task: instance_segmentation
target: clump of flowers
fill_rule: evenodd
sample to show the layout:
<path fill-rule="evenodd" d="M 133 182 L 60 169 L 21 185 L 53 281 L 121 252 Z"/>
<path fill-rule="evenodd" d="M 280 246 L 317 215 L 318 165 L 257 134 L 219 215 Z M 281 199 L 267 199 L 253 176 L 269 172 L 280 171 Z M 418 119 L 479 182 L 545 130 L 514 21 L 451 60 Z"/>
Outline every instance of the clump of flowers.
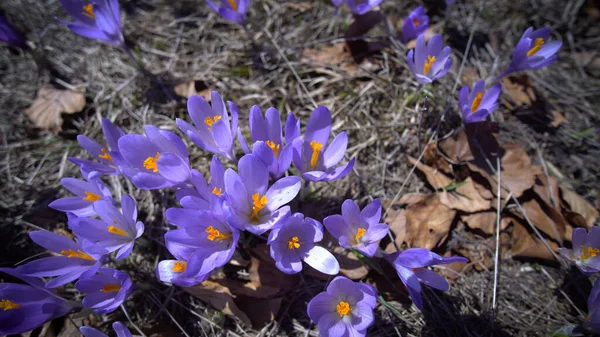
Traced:
<path fill-rule="evenodd" d="M 69 22 L 58 20 L 76 34 L 89 38 L 104 41 L 116 46 L 124 46 L 124 39 L 122 34 L 120 18 L 120 9 L 116 0 L 103 0 L 91 2 L 87 2 L 78 0 L 61 0 L 61 3 L 67 14 L 75 21 Z"/>
<path fill-rule="evenodd" d="M 530 26 L 524 33 L 517 44 L 513 53 L 511 62 L 507 70 L 497 78 L 501 78 L 513 72 L 522 71 L 533 69 L 538 69 L 549 65 L 556 61 L 558 57 L 556 54 L 562 45 L 562 41 L 549 41 L 551 32 L 549 28 L 543 28 L 535 30 Z"/>

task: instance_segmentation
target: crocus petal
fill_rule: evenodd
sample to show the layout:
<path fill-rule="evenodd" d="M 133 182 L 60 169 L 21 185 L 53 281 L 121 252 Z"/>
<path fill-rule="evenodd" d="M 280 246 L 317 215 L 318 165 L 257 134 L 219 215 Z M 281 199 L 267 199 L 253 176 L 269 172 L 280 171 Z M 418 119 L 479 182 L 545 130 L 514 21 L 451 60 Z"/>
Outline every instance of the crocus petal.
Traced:
<path fill-rule="evenodd" d="M 224 175 L 225 187 L 225 191 L 228 197 L 232 207 L 245 214 L 250 214 L 251 210 L 251 206 L 248 193 L 240 177 L 236 172 L 231 169 L 227 169 Z"/>
<path fill-rule="evenodd" d="M 306 254 L 303 259 L 306 263 L 315 269 L 325 274 L 332 275 L 336 275 L 339 271 L 340 268 L 337 259 L 326 249 L 322 247 L 318 246 L 313 246 Z"/>
<path fill-rule="evenodd" d="M 332 121 L 330 112 L 327 108 L 323 106 L 318 106 L 312 113 L 307 125 L 305 133 L 304 139 L 306 143 L 310 143 L 312 141 L 323 144 L 325 146 L 328 142 L 329 137 L 331 130 Z"/>
<path fill-rule="evenodd" d="M 449 289 L 449 285 L 443 277 L 432 271 L 427 269 L 416 269 L 415 274 L 420 281 L 425 284 L 439 290 L 446 291 Z"/>
<path fill-rule="evenodd" d="M 264 195 L 268 186 L 269 174 L 265 165 L 257 156 L 251 155 L 246 155 L 240 159 L 238 166 L 239 176 L 241 180 L 250 194 L 258 193 L 260 196 Z"/>
<path fill-rule="evenodd" d="M 117 335 L 117 337 L 132 337 L 132 335 L 128 328 L 122 323 L 120 322 L 114 322 L 112 326 L 115 331 Z M 112 0 L 110 1 L 115 1 L 116 3 L 116 0 Z"/>
<path fill-rule="evenodd" d="M 295 198 L 299 192 L 301 185 L 301 179 L 298 177 L 290 176 L 278 180 L 268 189 L 266 193 L 267 200 L 267 209 L 271 211 L 275 211 Z"/>
<path fill-rule="evenodd" d="M 189 166 L 182 158 L 175 154 L 171 153 L 162 153 L 156 162 L 157 169 L 160 174 L 167 179 L 176 183 L 182 183 L 188 180 L 190 176 L 190 170 Z"/>
<path fill-rule="evenodd" d="M 344 156 L 346 152 L 348 140 L 347 134 L 344 132 L 342 132 L 336 136 L 329 145 L 323 154 L 323 163 L 327 169 L 338 164 Z"/>
<path fill-rule="evenodd" d="M 79 331 L 86 337 L 108 337 L 107 335 L 96 329 L 88 326 L 83 326 L 79 328 Z"/>
<path fill-rule="evenodd" d="M 312 299 L 310 301 L 307 307 L 307 313 L 311 320 L 318 322 L 320 318 L 324 315 L 332 312 L 332 308 L 336 300 L 336 298 L 325 292 L 321 292 Z"/>

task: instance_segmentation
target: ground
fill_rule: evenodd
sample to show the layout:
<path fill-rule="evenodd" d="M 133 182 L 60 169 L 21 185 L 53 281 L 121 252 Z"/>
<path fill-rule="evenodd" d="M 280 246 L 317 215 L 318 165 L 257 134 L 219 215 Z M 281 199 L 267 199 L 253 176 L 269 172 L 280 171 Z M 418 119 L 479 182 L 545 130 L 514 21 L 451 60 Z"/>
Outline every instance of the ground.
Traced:
<path fill-rule="evenodd" d="M 174 83 L 196 81 L 199 89 L 210 88 L 238 105 L 246 135 L 248 109 L 255 104 L 264 109 L 273 106 L 283 112 L 292 111 L 305 122 L 316 104 L 328 106 L 334 117 L 334 134 L 345 130 L 349 135 L 348 158 L 357 157 L 356 171 L 348 178 L 318 186 L 310 198 L 324 205 L 310 211 L 319 220 L 337 210 L 346 197 L 365 203 L 371 197 L 393 199 L 396 194 L 431 191 L 424 180 L 412 173 L 406 155 L 418 158 L 429 137 L 446 134 L 461 125 L 456 101 L 459 86 L 476 78 L 491 79 L 507 66 L 514 46 L 527 26 L 552 28 L 553 38 L 564 41 L 558 62 L 545 69 L 527 72 L 531 85 L 565 120 L 549 125 L 558 119 L 525 111 L 515 112 L 502 105 L 493 116 L 500 124 L 502 137 L 525 145 L 535 162 L 546 161 L 558 179 L 594 204 L 598 200 L 600 153 L 598 140 L 580 134 L 600 124 L 600 83 L 597 50 L 600 28 L 596 23 L 600 15 L 597 1 L 505 1 L 459 1 L 445 11 L 443 1 L 384 1 L 380 7 L 388 24 L 369 31 L 370 40 L 383 41 L 388 46 L 370 55 L 356 72 L 305 60 L 302 56 L 305 49 L 321 49 L 343 41 L 344 33 L 354 19 L 345 7 L 337 14 L 328 1 L 252 0 L 247 31 L 218 17 L 200 0 L 159 1 L 149 0 L 121 1 L 124 31 L 128 44 L 136 47 L 154 80 L 141 73 L 121 49 L 74 35 L 54 19 L 67 18 L 58 1 L 3 0 L 0 7 L 48 62 L 42 69 L 28 53 L 0 46 L 0 159 L 1 266 L 12 266 L 42 250 L 31 243 L 26 233 L 38 227 L 57 231 L 65 227 L 66 216 L 47 207 L 48 203 L 66 193 L 60 186 L 60 178 L 80 176 L 76 166 L 67 161 L 67 156 L 85 156 L 75 139 L 77 133 L 101 139 L 100 116 L 109 118 L 129 133 L 140 133 L 147 123 L 179 133 L 173 119 L 187 116 L 185 100 L 168 92 Z M 369 332 L 369 336 L 483 336 L 544 336 L 566 324 L 578 324 L 584 318 L 591 281 L 572 270 L 560 269 L 557 264 L 507 259 L 502 261 L 497 293 L 493 294 L 494 269 L 459 274 L 447 293 L 428 291 L 425 310 L 421 313 L 404 298 L 391 298 L 400 315 L 380 306 L 377 324 Z M 169 256 L 163 244 L 163 233 L 171 227 L 163 218 L 165 208 L 176 206 L 172 193 L 139 191 L 123 180 L 111 179 L 112 188 L 132 194 L 138 202 L 141 220 L 146 224 L 146 232 L 133 256 L 118 266 L 133 277 L 141 288 L 125 306 L 133 322 L 146 334 L 204 336 L 318 336 L 317 330 L 305 314 L 306 302 L 326 285 L 325 281 L 306 275 L 301 287 L 285 295 L 278 316 L 262 330 L 243 327 L 182 290 L 160 284 L 153 275 L 156 262 Z M 388 30 L 398 31 L 405 16 L 417 5 L 425 5 L 436 33 L 441 33 L 453 50 L 451 72 L 429 88 L 426 100 L 413 97 L 417 84 L 406 63 L 406 47 L 388 40 Z M 64 116 L 65 122 L 57 134 L 35 128 L 23 112 L 43 84 L 65 88 L 65 84 L 86 92 L 86 108 L 80 113 Z M 188 142 L 192 166 L 206 174 L 211 155 Z M 127 320 L 121 311 L 91 321 L 106 330 L 108 321 Z M 499 302 L 495 312 L 490 308 L 494 294 Z M 73 297 L 73 287 L 63 291 Z M 63 322 L 52 327 L 59 332 Z"/>

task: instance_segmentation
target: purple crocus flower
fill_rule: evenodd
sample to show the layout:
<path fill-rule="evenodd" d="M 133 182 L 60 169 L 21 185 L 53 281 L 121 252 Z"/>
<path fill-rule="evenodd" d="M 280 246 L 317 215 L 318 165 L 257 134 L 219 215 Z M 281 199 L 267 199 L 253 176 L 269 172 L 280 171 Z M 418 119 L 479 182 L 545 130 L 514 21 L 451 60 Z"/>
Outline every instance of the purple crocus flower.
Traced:
<path fill-rule="evenodd" d="M 587 301 L 588 313 L 582 326 L 592 331 L 597 334 L 600 333 L 600 279 L 597 279 L 594 284 Z"/>
<path fill-rule="evenodd" d="M 442 36 L 438 34 L 431 37 L 428 43 L 423 33 L 416 39 L 416 47 L 408 52 L 407 59 L 409 67 L 413 73 L 417 78 L 419 85 L 430 83 L 446 74 L 449 70 L 452 64 L 452 60 L 450 57 L 451 49 L 448 45 L 442 49 L 443 45 L 443 41 Z"/>
<path fill-rule="evenodd" d="M 211 163 L 210 170 L 211 182 L 209 184 L 201 173 L 195 170 L 191 170 L 191 180 L 194 187 L 185 187 L 178 190 L 175 194 L 177 199 L 181 205 L 185 208 L 204 210 L 208 210 L 210 207 L 210 203 L 211 195 L 225 197 L 224 190 L 224 168 L 221 162 L 217 156 L 213 156 Z"/>
<path fill-rule="evenodd" d="M 332 4 L 336 7 L 340 7 L 344 0 L 331 0 Z"/>
<path fill-rule="evenodd" d="M 68 283 L 80 277 L 86 277 L 95 273 L 106 260 L 104 256 L 88 253 L 84 249 L 81 241 L 74 241 L 64 236 L 46 231 L 33 231 L 28 234 L 34 242 L 46 249 L 60 255 L 38 259 L 16 268 L 16 271 L 21 274 L 32 277 L 56 277 L 45 284 L 46 288 L 54 288 Z"/>
<path fill-rule="evenodd" d="M 342 178 L 348 174 L 354 166 L 355 158 L 353 158 L 345 165 L 335 167 L 341 160 L 345 154 L 348 140 L 346 133 L 342 132 L 337 135 L 328 146 L 329 137 L 332 125 L 332 120 L 330 112 L 325 106 L 319 106 L 313 111 L 307 125 L 303 139 L 299 137 L 294 140 L 294 162 L 296 167 L 302 172 L 302 176 L 307 180 L 312 181 L 330 181 Z"/>
<path fill-rule="evenodd" d="M 123 259 L 129 255 L 133 248 L 135 240 L 143 234 L 144 230 L 144 223 L 137 221 L 137 213 L 136 202 L 131 196 L 124 194 L 121 201 L 122 213 L 110 202 L 106 201 L 99 201 L 94 204 L 94 210 L 99 215 L 102 220 L 84 217 L 72 217 L 69 220 L 69 226 L 74 233 L 80 238 L 84 239 L 86 251 L 95 254 L 107 254 L 118 250 L 116 257 L 117 260 Z"/>
<path fill-rule="evenodd" d="M 542 28 L 534 31 L 533 27 L 529 27 L 523 34 L 515 48 L 509 68 L 502 74 L 498 78 L 504 77 L 510 73 L 532 69 L 538 69 L 549 65 L 557 60 L 558 56 L 556 54 L 562 45 L 562 41 L 549 41 L 551 32 L 549 28 Z"/>
<path fill-rule="evenodd" d="M 268 239 L 268 243 L 270 246 L 270 254 L 276 263 L 277 268 L 287 274 L 294 274 L 302 271 L 302 261 L 321 272 L 330 275 L 336 275 L 340 270 L 339 264 L 335 257 L 326 249 L 314 244 L 323 240 L 323 232 L 322 225 L 317 221 L 311 218 L 305 218 L 300 212 L 285 218 L 280 226 L 272 230 Z"/>
<path fill-rule="evenodd" d="M 411 248 L 402 252 L 398 252 L 383 256 L 394 266 L 399 277 L 407 288 L 414 303 L 418 308 L 422 310 L 421 286 L 420 282 L 439 290 L 445 291 L 449 289 L 449 285 L 443 277 L 426 268 L 431 266 L 456 262 L 468 262 L 468 259 L 461 257 L 443 257 L 424 248 Z"/>
<path fill-rule="evenodd" d="M 285 147 L 283 141 L 281 119 L 279 111 L 272 107 L 267 110 L 264 119 L 259 107 L 255 105 L 251 108 L 249 116 L 250 133 L 254 144 L 252 153 L 259 157 L 267 166 L 270 174 L 273 179 L 279 178 L 287 171 L 291 164 L 293 156 L 293 141 L 300 136 L 300 124 L 291 111 L 288 115 L 285 126 Z M 243 150 L 247 155 L 251 152 L 248 146 L 242 137 L 240 128 L 238 130 L 238 138 Z"/>
<path fill-rule="evenodd" d="M 5 16 L 0 12 L 0 41 L 3 41 L 9 45 L 18 47 L 23 49 L 27 49 L 28 47 L 25 40 L 22 35 L 14 26 L 10 24 Z"/>
<path fill-rule="evenodd" d="M 220 155 L 229 160 L 236 161 L 234 145 L 235 133 L 237 129 L 238 119 L 238 107 L 232 102 L 227 102 L 231 115 L 232 121 L 230 123 L 228 114 L 223 100 L 218 92 L 214 91 L 211 94 L 211 98 L 212 108 L 203 97 L 194 95 L 189 98 L 187 104 L 188 112 L 195 127 L 181 119 L 177 119 L 176 122 L 181 131 L 189 137 L 194 144 L 207 151 Z"/>
<path fill-rule="evenodd" d="M 383 0 L 345 0 L 346 5 L 350 8 L 353 13 L 357 15 L 362 15 L 366 13 L 373 8 L 379 5 L 382 1 Z"/>
<path fill-rule="evenodd" d="M 74 33 L 88 38 L 95 39 L 107 42 L 115 46 L 122 46 L 124 41 L 121 29 L 119 5 L 117 0 L 94 0 L 90 1 L 74 0 L 62 0 L 60 1 L 65 11 L 76 21 L 72 22 L 59 21 L 70 29 Z"/>
<path fill-rule="evenodd" d="M 245 25 L 246 13 L 249 6 L 250 0 L 217 0 L 213 1 L 207 0 L 206 1 L 210 8 L 226 20 L 237 23 L 241 25 Z M 220 2 L 220 7 L 216 2 Z"/>
<path fill-rule="evenodd" d="M 183 286 L 191 286 L 202 282 L 208 278 L 214 269 L 221 267 L 227 263 L 233 255 L 240 235 L 239 231 L 228 224 L 223 208 L 224 199 L 212 195 L 210 203 L 210 210 L 202 210 L 171 208 L 166 211 L 166 218 L 170 223 L 181 227 L 180 229 L 168 231 L 165 235 L 165 241 L 168 249 L 175 256 L 176 260 L 169 260 L 161 261 L 157 269 L 158 278 L 162 281 L 177 284 Z"/>
<path fill-rule="evenodd" d="M 163 188 L 176 187 L 182 185 L 190 179 L 190 169 L 187 149 L 181 138 L 174 133 L 166 130 L 161 130 L 154 126 L 148 125 L 144 127 L 145 135 L 134 134 L 121 137 L 118 141 L 118 148 L 125 162 L 118 167 L 122 173 L 133 182 L 137 188 L 149 190 Z"/>
<path fill-rule="evenodd" d="M 260 235 L 278 224 L 280 220 L 289 215 L 290 207 L 285 205 L 296 197 L 301 187 L 301 178 L 291 176 L 279 179 L 269 188 L 269 175 L 268 170 L 262 161 L 254 155 L 250 154 L 241 158 L 239 162 L 239 174 L 229 168 L 225 173 L 225 190 L 228 199 L 231 214 L 228 220 L 232 225 L 243 230 L 247 230 L 253 234 Z"/>
<path fill-rule="evenodd" d="M 3 336 L 17 334 L 32 330 L 55 318 L 68 314 L 73 308 L 64 305 L 65 300 L 52 294 L 52 293 L 30 285 L 10 283 L 0 283 L 0 335 Z"/>
<path fill-rule="evenodd" d="M 80 279 L 75 285 L 76 289 L 81 292 L 87 294 L 81 302 L 85 307 L 92 308 L 97 314 L 106 314 L 112 312 L 118 307 L 133 293 L 135 286 L 127 274 L 118 270 L 110 268 L 100 268 L 97 273 L 89 277 Z"/>
<path fill-rule="evenodd" d="M 132 335 L 128 328 L 124 324 L 120 322 L 115 322 L 111 325 L 116 333 L 117 337 L 132 337 Z M 78 329 L 85 337 L 109 337 L 97 329 L 87 326 L 83 326 Z"/>
<path fill-rule="evenodd" d="M 92 172 L 98 172 L 102 174 L 112 175 L 121 173 L 118 169 L 118 163 L 122 162 L 122 158 L 118 150 L 118 140 L 126 134 L 116 126 L 107 118 L 102 118 L 102 128 L 106 143 L 106 147 L 97 142 L 83 135 L 78 135 L 77 139 L 79 143 L 96 161 L 71 157 L 67 158 L 75 164 L 80 166 L 82 173 L 86 177 Z"/>
<path fill-rule="evenodd" d="M 93 208 L 93 204 L 100 200 L 104 200 L 113 201 L 112 196 L 110 191 L 101 180 L 97 174 L 93 174 L 85 178 L 88 180 L 86 181 L 74 178 L 65 178 L 61 179 L 61 184 L 68 190 L 77 196 L 60 198 L 50 203 L 49 206 L 54 209 L 65 212 L 70 212 L 78 216 L 92 216 L 96 214 Z"/>
<path fill-rule="evenodd" d="M 429 19 L 423 7 L 419 6 L 412 11 L 406 18 L 404 22 L 402 31 L 401 40 L 404 43 L 408 43 L 407 42 L 416 38 L 425 32 L 429 25 Z"/>
<path fill-rule="evenodd" d="M 473 86 L 473 90 L 469 92 L 469 86 L 463 86 L 459 94 L 459 105 L 462 111 L 463 121 L 465 124 L 481 122 L 496 109 L 500 105 L 496 102 L 502 90 L 502 86 L 499 82 L 493 86 L 485 93 L 485 80 L 480 80 Z"/>
<path fill-rule="evenodd" d="M 343 202 L 341 215 L 332 215 L 325 218 L 323 222 L 328 231 L 339 240 L 340 247 L 347 248 L 354 248 L 361 252 L 367 256 L 371 257 L 376 253 L 380 239 L 386 236 L 389 230 L 389 225 L 380 222 L 381 216 L 381 204 L 379 199 L 374 200 L 361 211 L 358 206 L 353 200 L 348 199 Z"/>
<path fill-rule="evenodd" d="M 565 259 L 574 263 L 579 268 L 581 272 L 587 276 L 591 276 L 595 273 L 600 271 L 600 227 L 593 226 L 588 233 L 584 228 L 574 228 L 572 236 L 572 245 L 573 249 L 559 248 L 560 255 Z"/>
<path fill-rule="evenodd" d="M 374 323 L 374 309 L 377 303 L 377 292 L 372 286 L 364 283 L 354 282 L 343 276 L 338 276 L 329 284 L 326 291 L 317 295 L 308 303 L 307 312 L 312 321 L 317 323 L 321 337 L 343 337 L 347 336 L 360 337 L 366 336 L 367 328 Z"/>

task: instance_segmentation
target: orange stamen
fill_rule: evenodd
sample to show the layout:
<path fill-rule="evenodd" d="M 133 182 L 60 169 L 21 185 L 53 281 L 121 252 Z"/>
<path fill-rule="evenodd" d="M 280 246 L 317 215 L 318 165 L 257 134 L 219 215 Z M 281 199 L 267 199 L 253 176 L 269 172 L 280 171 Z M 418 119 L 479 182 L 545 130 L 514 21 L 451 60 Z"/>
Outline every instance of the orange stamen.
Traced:
<path fill-rule="evenodd" d="M 538 52 L 539 52 L 542 46 L 545 42 L 543 38 L 536 38 L 535 43 L 534 41 L 534 46 L 527 52 L 527 56 L 529 57 L 534 55 Z"/>
<path fill-rule="evenodd" d="M 0 308 L 4 310 L 5 311 L 20 308 L 21 306 L 22 305 L 9 301 L 11 300 L 3 299 L 1 300 L 0 301 Z"/>
<path fill-rule="evenodd" d="M 266 145 L 271 149 L 277 158 L 279 157 L 280 145 L 281 144 L 276 144 L 273 142 L 269 140 L 267 142 L 266 140 Z"/>
<path fill-rule="evenodd" d="M 297 236 L 293 236 L 287 243 L 290 250 L 297 249 L 300 247 L 299 239 Z"/>
<path fill-rule="evenodd" d="M 424 65 L 424 75 L 427 75 L 430 70 L 431 67 L 434 62 L 435 62 L 436 58 L 437 57 L 433 56 L 428 55 L 427 58 L 427 59 Z"/>
<path fill-rule="evenodd" d="M 212 226 L 210 226 L 204 231 L 209 234 L 208 235 L 207 238 L 211 241 L 215 241 L 215 240 L 219 241 L 223 240 L 228 239 L 229 236 L 226 234 L 222 233 L 216 229 Z"/>
<path fill-rule="evenodd" d="M 118 228 L 114 226 L 108 226 L 108 232 L 122 236 L 127 236 L 127 232 L 123 231 L 123 230 Z"/>
<path fill-rule="evenodd" d="M 483 93 L 481 92 L 479 92 L 474 99 L 471 106 L 471 112 L 476 112 L 479 107 L 481 103 L 483 95 Z"/>
<path fill-rule="evenodd" d="M 101 152 L 103 152 L 99 155 L 97 156 L 101 159 L 104 159 L 112 162 L 112 156 L 109 154 L 107 152 L 105 148 L 101 148 Z"/>
<path fill-rule="evenodd" d="M 185 261 L 176 261 L 173 265 L 172 270 L 173 272 L 180 273 L 184 272 L 186 270 L 187 264 Z"/>
<path fill-rule="evenodd" d="M 155 173 L 157 173 L 158 172 L 157 163 L 156 163 L 160 156 L 160 154 L 158 151 L 154 157 L 149 157 L 144 160 L 143 165 L 145 169 L 153 171 Z"/>
<path fill-rule="evenodd" d="M 93 6 L 91 3 L 84 6 L 83 7 L 83 14 L 93 20 L 95 20 L 95 14 L 93 10 Z"/>
<path fill-rule="evenodd" d="M 313 169 L 316 167 L 318 160 L 320 152 L 323 148 L 323 144 L 319 142 L 313 141 L 310 142 L 310 148 L 311 146 L 313 152 L 312 153 L 311 157 L 310 168 Z"/>
<path fill-rule="evenodd" d="M 218 115 L 216 115 L 211 119 L 210 117 L 206 117 L 204 121 L 210 131 L 212 129 L 212 125 L 218 121 L 218 120 L 222 119 L 222 116 Z"/>
<path fill-rule="evenodd" d="M 212 191 L 213 194 L 217 196 L 221 196 L 222 192 L 222 188 L 220 188 L 214 187 Z"/>
<path fill-rule="evenodd" d="M 80 250 L 75 251 L 71 249 L 67 250 L 61 250 L 60 254 L 68 257 L 69 258 L 80 258 L 86 260 L 95 261 L 95 259 L 89 255 Z"/>
<path fill-rule="evenodd" d="M 340 301 L 336 308 L 336 309 L 339 314 L 341 318 L 342 317 L 346 315 L 349 315 L 352 310 L 349 303 L 344 301 Z"/>
<path fill-rule="evenodd" d="M 116 292 L 120 290 L 121 289 L 121 285 L 118 285 L 106 284 L 100 291 L 104 293 L 111 292 Z"/>
<path fill-rule="evenodd" d="M 265 208 L 268 201 L 266 195 L 263 195 L 261 198 L 259 193 L 256 193 L 252 195 L 253 203 L 252 213 L 250 217 L 251 222 L 256 222 L 259 220 L 258 213 L 264 208 Z"/>
<path fill-rule="evenodd" d="M 94 202 L 101 199 L 101 196 L 98 195 L 94 193 L 87 191 L 85 191 L 85 197 L 83 197 L 83 200 L 86 201 Z"/>

